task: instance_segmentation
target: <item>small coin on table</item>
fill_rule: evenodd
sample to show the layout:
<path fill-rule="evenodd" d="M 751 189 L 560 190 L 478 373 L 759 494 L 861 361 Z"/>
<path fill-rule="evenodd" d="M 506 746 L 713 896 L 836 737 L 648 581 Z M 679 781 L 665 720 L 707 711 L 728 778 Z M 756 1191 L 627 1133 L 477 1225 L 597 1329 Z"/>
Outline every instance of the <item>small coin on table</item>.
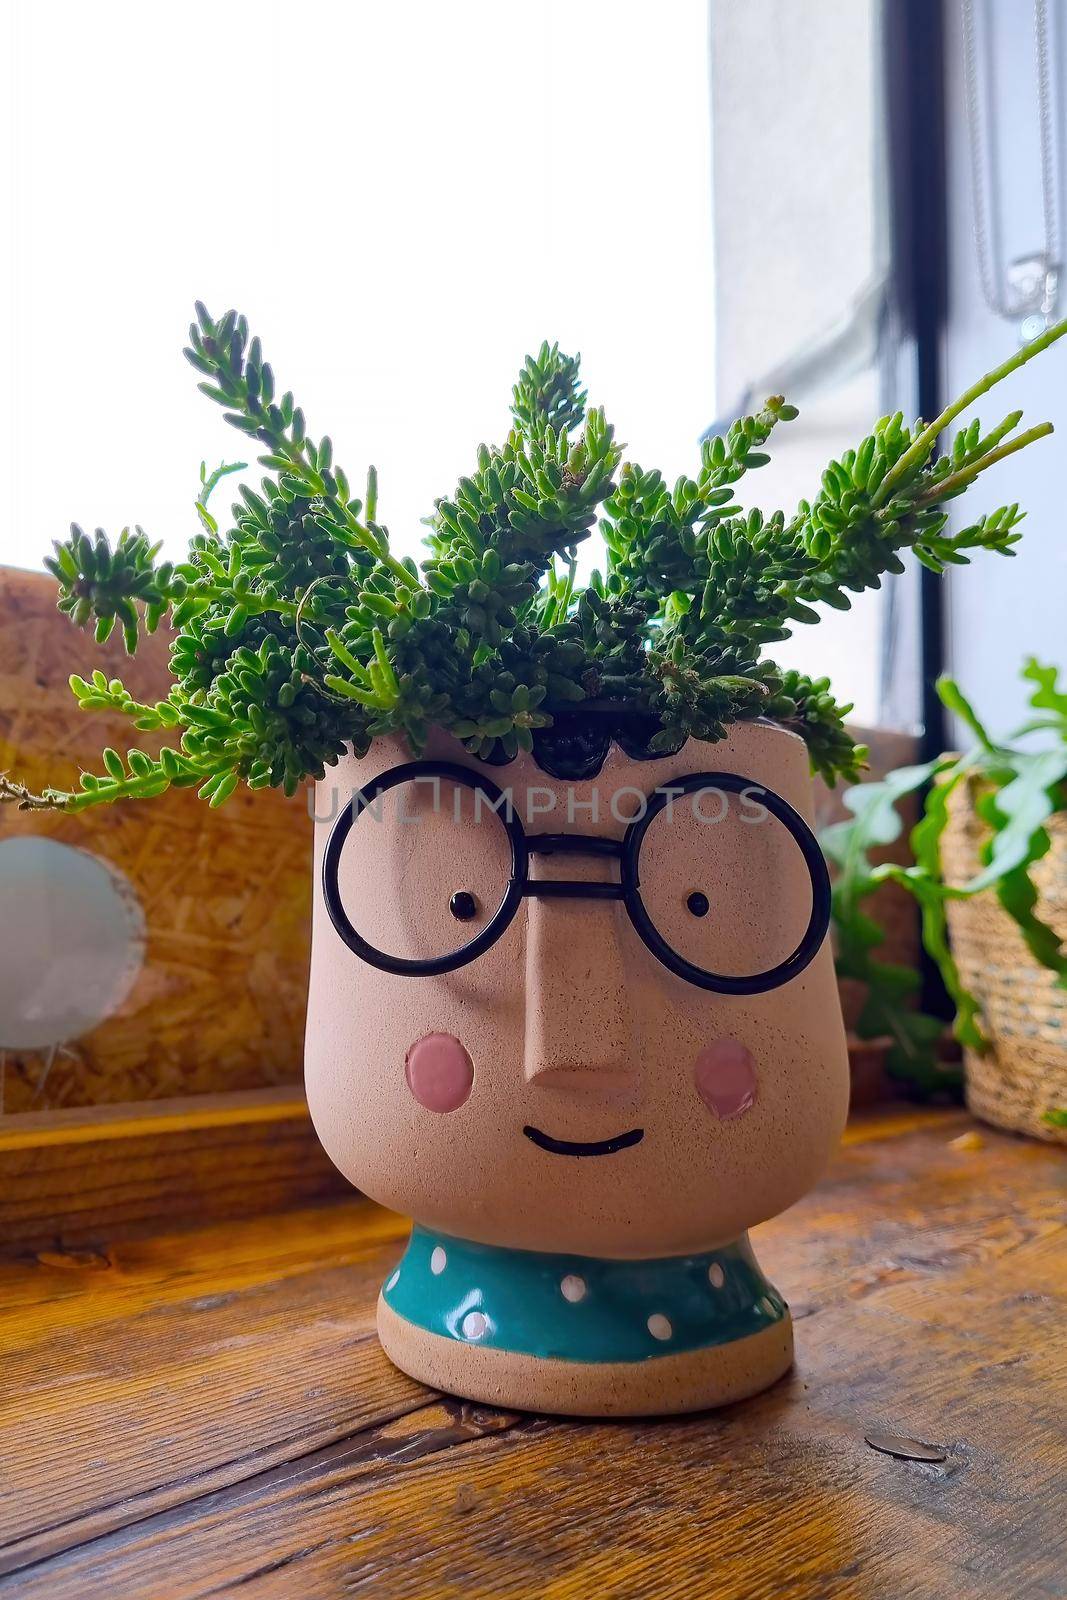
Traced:
<path fill-rule="evenodd" d="M 944 1462 L 947 1458 L 947 1452 L 944 1448 L 911 1438 L 880 1432 L 865 1433 L 865 1442 L 875 1450 L 902 1459 L 933 1463 Z"/>

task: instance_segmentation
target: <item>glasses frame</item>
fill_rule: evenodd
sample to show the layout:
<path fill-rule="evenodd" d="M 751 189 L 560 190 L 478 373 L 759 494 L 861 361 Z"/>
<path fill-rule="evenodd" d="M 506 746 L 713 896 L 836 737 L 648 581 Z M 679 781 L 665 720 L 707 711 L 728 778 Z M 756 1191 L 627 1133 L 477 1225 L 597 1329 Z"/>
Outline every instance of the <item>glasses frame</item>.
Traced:
<path fill-rule="evenodd" d="M 646 796 L 643 813 L 628 825 L 621 840 L 586 834 L 528 834 L 498 785 L 472 769 L 447 761 L 408 762 L 379 776 L 355 794 L 333 825 L 322 862 L 323 895 L 331 924 L 350 950 L 372 967 L 399 976 L 425 977 L 449 973 L 477 959 L 504 935 L 524 898 L 572 898 L 621 900 L 640 939 L 661 964 L 684 981 L 708 991 L 732 995 L 758 994 L 782 986 L 803 972 L 823 944 L 830 922 L 831 888 L 824 856 L 809 825 L 783 797 L 757 781 L 724 771 L 689 774 Z M 709 789 L 738 794 L 748 792 L 789 831 L 807 866 L 812 889 L 812 907 L 806 931 L 791 955 L 764 973 L 739 976 L 709 972 L 677 954 L 658 931 L 640 896 L 640 853 L 647 829 L 667 804 L 683 796 Z M 445 956 L 411 960 L 392 956 L 371 945 L 352 925 L 341 899 L 338 877 L 342 852 L 356 819 L 386 793 L 404 783 L 435 778 L 451 780 L 486 796 L 509 839 L 511 858 L 509 879 L 499 906 L 475 937 Z M 608 856 L 620 862 L 619 882 L 597 882 L 563 879 L 529 879 L 529 855 L 554 853 Z"/>

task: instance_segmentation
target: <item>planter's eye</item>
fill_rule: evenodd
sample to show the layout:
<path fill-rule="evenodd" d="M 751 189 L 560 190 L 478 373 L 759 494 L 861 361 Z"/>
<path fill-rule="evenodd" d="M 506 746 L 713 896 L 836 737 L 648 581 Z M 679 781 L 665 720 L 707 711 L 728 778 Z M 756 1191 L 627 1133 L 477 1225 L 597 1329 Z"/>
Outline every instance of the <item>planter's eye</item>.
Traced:
<path fill-rule="evenodd" d="M 763 801 L 769 793 L 739 777 L 711 774 L 689 780 L 701 786 L 650 812 L 640 842 L 639 860 L 635 863 L 641 905 L 655 931 L 675 957 L 705 974 L 746 981 L 771 972 L 798 948 L 811 917 L 813 902 L 812 877 L 795 835 Z"/>
<path fill-rule="evenodd" d="M 509 829 L 493 803 L 501 791 L 482 792 L 474 774 L 460 778 L 444 765 L 416 763 L 397 769 L 402 777 L 365 802 L 354 817 L 350 808 L 339 820 L 352 819 L 336 858 L 335 908 L 357 942 L 349 947 L 365 946 L 385 963 L 384 971 L 424 972 L 427 964 L 449 963 L 455 954 L 486 933 L 509 892 L 514 868 Z"/>

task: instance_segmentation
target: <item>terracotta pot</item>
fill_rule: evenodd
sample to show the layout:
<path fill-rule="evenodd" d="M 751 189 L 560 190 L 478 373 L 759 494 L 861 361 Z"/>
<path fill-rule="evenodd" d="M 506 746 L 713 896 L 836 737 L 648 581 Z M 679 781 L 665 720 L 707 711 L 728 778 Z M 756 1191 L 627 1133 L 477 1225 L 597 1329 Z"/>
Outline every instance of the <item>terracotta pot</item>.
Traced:
<path fill-rule="evenodd" d="M 812 800 L 806 746 L 779 727 L 740 724 L 719 744 L 691 741 L 672 757 L 635 761 L 613 745 L 599 773 L 576 783 L 549 776 L 529 757 L 498 768 L 474 762 L 453 739 L 436 735 L 425 759 L 458 764 L 464 773 L 393 786 L 357 814 L 348 802 L 410 759 L 397 741 L 377 740 L 365 759 L 342 762 L 317 789 L 314 932 L 306 1056 L 308 1099 L 322 1144 L 343 1173 L 374 1200 L 415 1217 L 412 1243 L 378 1302 L 379 1336 L 395 1364 L 432 1387 L 507 1406 L 576 1414 L 643 1414 L 696 1409 L 744 1397 L 777 1379 L 793 1358 L 789 1310 L 755 1265 L 746 1230 L 791 1205 L 818 1179 L 847 1114 L 848 1062 L 830 949 L 821 936 L 819 868 L 804 857 Z M 500 902 L 507 927 L 473 961 L 416 976 L 403 963 L 441 965 L 487 929 Z M 779 967 L 777 987 L 747 980 Z M 692 980 L 696 971 L 716 973 L 713 989 Z"/>

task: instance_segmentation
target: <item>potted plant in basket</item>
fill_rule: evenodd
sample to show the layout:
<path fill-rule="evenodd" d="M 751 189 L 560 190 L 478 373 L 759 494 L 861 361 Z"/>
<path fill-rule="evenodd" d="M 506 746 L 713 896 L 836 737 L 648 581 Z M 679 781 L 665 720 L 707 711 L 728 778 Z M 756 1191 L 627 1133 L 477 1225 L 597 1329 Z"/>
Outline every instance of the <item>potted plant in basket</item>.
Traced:
<path fill-rule="evenodd" d="M 844 1120 L 849 1076 L 830 951 L 828 875 L 812 835 L 809 769 L 854 779 L 862 762 L 826 682 L 775 668 L 764 648 L 902 567 L 908 549 L 937 571 L 979 549 L 1008 555 L 1019 536 L 1014 505 L 949 532 L 943 507 L 987 467 L 1050 429 L 969 425 L 939 459 L 937 436 L 975 397 L 1065 331 L 1054 328 L 927 425 L 890 416 L 825 472 L 818 494 L 790 517 L 740 508 L 740 486 L 794 410 L 778 397 L 703 446 L 693 474 L 668 485 L 660 473 L 626 462 L 602 410 L 587 410 L 576 360 L 547 345 L 524 365 L 513 393 L 513 430 L 435 507 L 423 566 L 392 554 L 372 471 L 362 498 L 305 421 L 235 312 L 215 321 L 199 306 L 186 354 L 235 427 L 265 448 L 262 491 L 242 486 L 230 529 L 221 532 L 205 502 L 187 562 L 161 564 L 147 536 L 73 533 L 51 559 L 64 611 L 102 637 L 120 625 L 130 647 L 168 611 L 176 630 L 169 697 L 142 705 L 102 675 L 71 679 L 83 705 L 127 710 L 136 728 L 170 737 L 159 753 L 110 751 L 74 792 L 17 799 L 76 808 L 193 784 L 215 806 L 236 787 L 316 783 L 316 911 L 306 1059 L 311 1114 L 333 1160 L 371 1196 L 416 1217 L 410 1248 L 382 1291 L 378 1324 L 387 1353 L 417 1378 L 475 1398 L 565 1412 L 633 1413 L 695 1408 L 753 1393 L 786 1370 L 792 1349 L 788 1308 L 754 1263 L 745 1230 L 793 1203 L 817 1178 Z M 583 589 L 576 581 L 576 547 L 597 527 L 605 540 L 605 563 Z"/>
<path fill-rule="evenodd" d="M 959 1084 L 959 1074 L 939 1058 L 944 1022 L 909 1005 L 919 988 L 918 973 L 877 959 L 883 932 L 864 908 L 869 896 L 887 879 L 910 890 L 921 908 L 924 945 L 940 972 L 955 1010 L 954 1033 L 963 1046 L 966 1093 L 970 1108 L 988 1121 L 1050 1140 L 1067 1140 L 1067 832 L 1067 695 L 1054 668 L 1031 659 L 1023 668 L 1033 715 L 1007 739 L 993 738 L 952 678 L 942 678 L 937 685 L 944 706 L 955 714 L 974 741 L 964 753 L 949 753 L 853 788 L 843 797 L 851 817 L 823 831 L 820 841 L 837 868 L 832 902 L 839 974 L 864 982 L 869 997 L 857 1025 L 862 1036 L 891 1039 L 887 1063 L 891 1073 L 924 1093 Z M 901 835 L 900 799 L 924 790 L 923 814 L 910 836 L 914 865 L 872 864 L 871 851 Z"/>

